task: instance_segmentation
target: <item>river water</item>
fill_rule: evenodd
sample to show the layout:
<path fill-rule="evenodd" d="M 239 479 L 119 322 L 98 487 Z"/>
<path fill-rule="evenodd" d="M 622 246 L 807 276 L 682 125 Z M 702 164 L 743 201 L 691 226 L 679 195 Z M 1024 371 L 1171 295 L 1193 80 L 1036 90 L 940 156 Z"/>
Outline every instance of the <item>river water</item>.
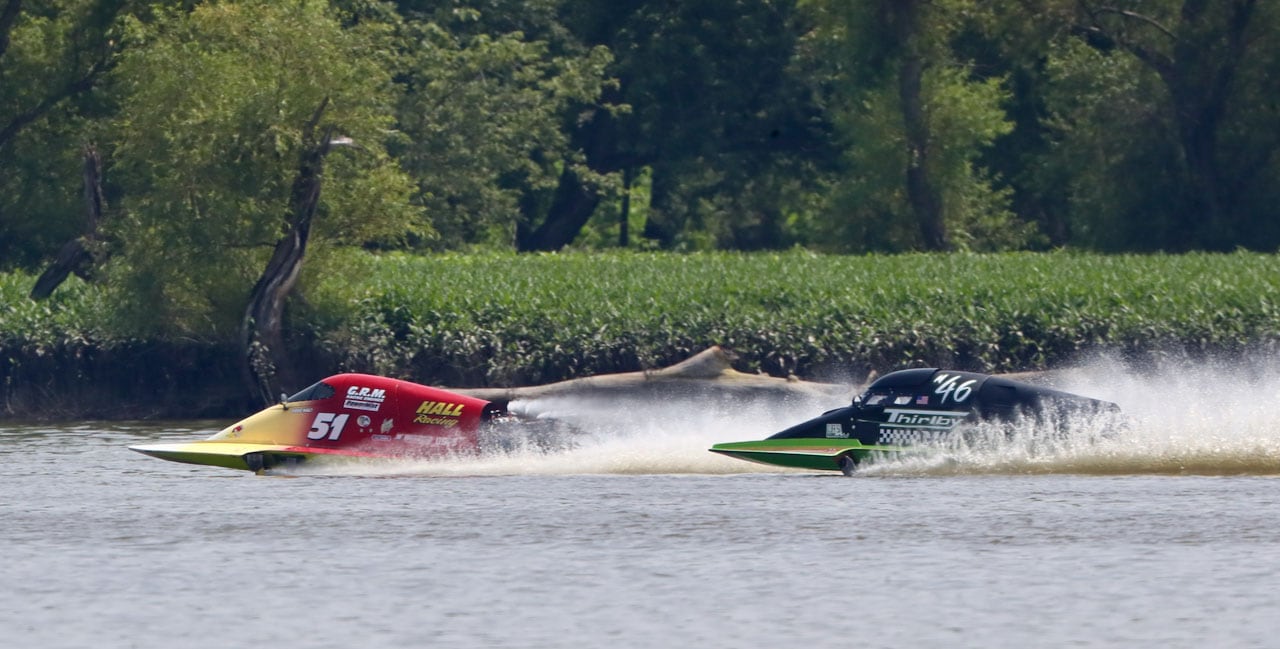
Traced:
<path fill-rule="evenodd" d="M 368 464 L 275 477 L 170 463 L 129 452 L 127 444 L 205 437 L 226 422 L 0 424 L 0 647 L 657 647 L 1022 647 L 1031 646 L 1276 647 L 1280 626 L 1280 371 L 1199 367 L 1135 376 L 1102 362 L 1066 375 L 1059 387 L 1118 402 L 1135 419 L 1121 438 L 1047 448 L 1017 444 L 878 463 L 852 477 L 769 469 L 705 452 L 712 442 L 758 438 L 834 404 L 733 404 L 673 400 L 657 404 L 543 403 L 525 407 L 579 420 L 590 431 L 573 451 L 400 464 Z"/>

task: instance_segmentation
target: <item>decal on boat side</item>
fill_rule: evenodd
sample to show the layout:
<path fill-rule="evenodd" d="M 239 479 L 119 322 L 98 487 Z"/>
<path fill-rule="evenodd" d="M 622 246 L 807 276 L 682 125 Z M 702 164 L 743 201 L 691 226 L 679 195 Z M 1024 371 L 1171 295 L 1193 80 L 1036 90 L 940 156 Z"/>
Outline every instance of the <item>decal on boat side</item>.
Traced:
<path fill-rule="evenodd" d="M 940 396 L 939 403 L 944 405 L 950 397 L 954 403 L 960 403 L 965 401 L 972 395 L 972 387 L 978 380 L 972 379 L 959 383 L 961 376 L 944 373 L 940 373 L 932 380 L 937 386 L 934 393 Z"/>
<path fill-rule="evenodd" d="M 430 401 L 423 401 L 417 410 L 414 423 L 421 424 L 438 425 L 448 427 L 456 425 L 465 408 L 465 404 L 457 403 Z"/>
<path fill-rule="evenodd" d="M 844 431 L 840 423 L 827 423 L 825 431 L 826 438 L 847 438 L 850 436 L 848 432 Z"/>
<path fill-rule="evenodd" d="M 331 441 L 336 441 L 341 434 L 350 414 L 318 413 L 315 418 L 306 437 L 311 440 L 321 440 L 326 438 Z"/>
<path fill-rule="evenodd" d="M 429 416 L 425 415 L 420 415 L 414 418 L 414 424 L 432 425 L 441 426 L 447 428 L 458 425 L 458 419 L 454 418 Z"/>
<path fill-rule="evenodd" d="M 424 401 L 417 410 L 417 414 L 426 415 L 460 416 L 464 409 L 464 404 L 458 404 L 446 402 Z"/>
<path fill-rule="evenodd" d="M 902 428 L 886 428 L 881 430 L 877 444 L 892 444 L 903 445 L 940 442 L 946 440 L 951 433 L 949 430 Z"/>
<path fill-rule="evenodd" d="M 348 389 L 346 398 L 343 404 L 345 408 L 370 411 L 375 412 L 379 410 L 386 396 L 384 389 L 377 389 L 353 386 Z"/>
<path fill-rule="evenodd" d="M 456 447 L 459 443 L 458 438 L 452 436 L 444 437 L 440 437 L 432 435 L 417 435 L 401 433 L 395 435 L 395 440 L 411 443 L 417 447 L 426 448 L 442 447 L 451 448 Z"/>
<path fill-rule="evenodd" d="M 888 415 L 885 424 L 889 427 L 913 427 L 949 430 L 954 427 L 969 414 L 968 412 L 917 410 L 893 408 L 886 408 L 884 412 Z"/>

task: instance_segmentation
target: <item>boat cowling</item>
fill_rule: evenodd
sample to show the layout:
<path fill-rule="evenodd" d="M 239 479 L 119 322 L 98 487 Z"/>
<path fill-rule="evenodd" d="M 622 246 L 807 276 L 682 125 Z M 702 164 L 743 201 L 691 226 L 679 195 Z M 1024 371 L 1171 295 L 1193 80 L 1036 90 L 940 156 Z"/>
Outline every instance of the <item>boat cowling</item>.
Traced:
<path fill-rule="evenodd" d="M 200 441 L 156 443 L 131 446 L 131 450 L 167 460 L 256 471 L 323 457 L 434 457 L 478 451 L 480 425 L 488 420 L 506 417 L 506 409 L 502 405 L 442 389 L 386 377 L 351 373 L 331 376 Z"/>
<path fill-rule="evenodd" d="M 1063 422 L 1077 417 L 1120 412 L 1115 404 L 1044 387 L 978 373 L 932 368 L 916 368 L 890 373 L 875 381 L 847 407 L 836 409 L 775 434 L 768 439 L 821 438 L 836 440 L 856 440 L 867 446 L 906 445 L 942 441 L 965 425 L 986 421 L 1015 421 L 1029 417 Z"/>
<path fill-rule="evenodd" d="M 412 382 L 374 375 L 348 373 L 328 377 L 284 399 L 281 404 L 267 408 L 223 430 L 207 441 L 290 445 L 318 451 L 351 450 L 379 454 L 430 454 L 474 450 L 477 443 L 477 431 L 481 422 L 493 416 L 499 410 L 487 401 Z"/>
<path fill-rule="evenodd" d="M 858 463 L 881 453 L 902 453 L 957 439 L 976 429 L 973 424 L 992 421 L 1020 423 L 1030 418 L 1037 428 L 1046 427 L 1054 436 L 1071 429 L 1077 421 L 1086 423 L 1086 430 L 1102 430 L 1105 437 L 1115 423 L 1122 430 L 1125 422 L 1116 404 L 1000 377 L 961 371 L 920 368 L 889 373 L 874 382 L 848 406 L 834 409 L 761 440 L 719 443 L 708 450 L 751 462 L 802 469 L 835 470 L 851 475 Z"/>

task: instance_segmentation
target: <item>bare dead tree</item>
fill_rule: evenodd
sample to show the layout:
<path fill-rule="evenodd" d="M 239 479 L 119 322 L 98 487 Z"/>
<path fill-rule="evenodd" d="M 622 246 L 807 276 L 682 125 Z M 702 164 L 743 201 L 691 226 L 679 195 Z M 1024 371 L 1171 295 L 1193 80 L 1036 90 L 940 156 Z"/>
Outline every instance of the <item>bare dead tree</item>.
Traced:
<path fill-rule="evenodd" d="M 47 298 L 73 273 L 87 281 L 91 279 L 94 267 L 102 263 L 107 255 L 99 234 L 99 229 L 103 219 L 104 202 L 101 178 L 101 159 L 95 147 L 91 144 L 84 146 L 83 190 L 86 212 L 86 225 L 84 234 L 69 241 L 63 246 L 54 261 L 38 278 L 30 294 L 32 300 L 42 300 Z"/>
<path fill-rule="evenodd" d="M 316 129 L 330 101 L 325 97 L 303 130 L 302 147 L 297 174 L 292 186 L 283 232 L 263 273 L 252 289 L 241 327 L 243 361 L 242 368 L 246 386 L 266 405 L 279 399 L 283 385 L 296 386 L 283 335 L 283 316 L 285 303 L 296 283 L 302 267 L 311 226 L 320 200 L 324 161 L 332 146 L 332 127 L 327 128 L 316 138 Z"/>

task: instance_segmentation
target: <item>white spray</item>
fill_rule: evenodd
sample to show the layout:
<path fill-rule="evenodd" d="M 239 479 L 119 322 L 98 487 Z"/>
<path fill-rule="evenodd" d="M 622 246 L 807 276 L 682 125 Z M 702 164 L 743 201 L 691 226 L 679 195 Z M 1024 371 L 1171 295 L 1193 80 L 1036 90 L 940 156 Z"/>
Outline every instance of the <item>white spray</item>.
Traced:
<path fill-rule="evenodd" d="M 1228 364 L 1173 362 L 1154 370 L 1136 371 L 1105 357 L 1055 374 L 1051 387 L 1120 404 L 1129 425 L 1120 431 L 1098 429 L 1111 423 L 1074 422 L 1070 433 L 1046 443 L 1045 431 L 1028 428 L 986 437 L 981 442 L 908 457 L 884 457 L 859 469 L 864 476 L 1055 473 L 1112 474 L 1280 475 L 1280 359 L 1241 370 Z M 848 402 L 843 398 L 742 400 L 690 394 L 653 399 L 557 398 L 511 403 L 512 410 L 523 415 L 562 420 L 580 430 L 571 449 L 551 452 L 528 447 L 486 456 L 384 464 L 359 464 L 340 471 L 363 474 L 444 476 L 594 474 L 722 474 L 792 471 L 733 459 L 706 451 L 713 443 L 759 439 Z"/>
<path fill-rule="evenodd" d="M 1044 430 L 1022 430 L 996 442 L 936 455 L 905 458 L 868 468 L 871 474 L 1039 473 L 1217 475 L 1280 475 L 1280 361 L 1255 362 L 1248 369 L 1232 363 L 1169 361 L 1156 368 L 1136 371 L 1113 359 L 1101 358 L 1075 368 L 1055 373 L 1053 388 L 1117 403 L 1126 415 L 1127 426 L 1117 429 L 1110 421 L 1076 422 L 1067 437 L 1046 446 Z"/>

